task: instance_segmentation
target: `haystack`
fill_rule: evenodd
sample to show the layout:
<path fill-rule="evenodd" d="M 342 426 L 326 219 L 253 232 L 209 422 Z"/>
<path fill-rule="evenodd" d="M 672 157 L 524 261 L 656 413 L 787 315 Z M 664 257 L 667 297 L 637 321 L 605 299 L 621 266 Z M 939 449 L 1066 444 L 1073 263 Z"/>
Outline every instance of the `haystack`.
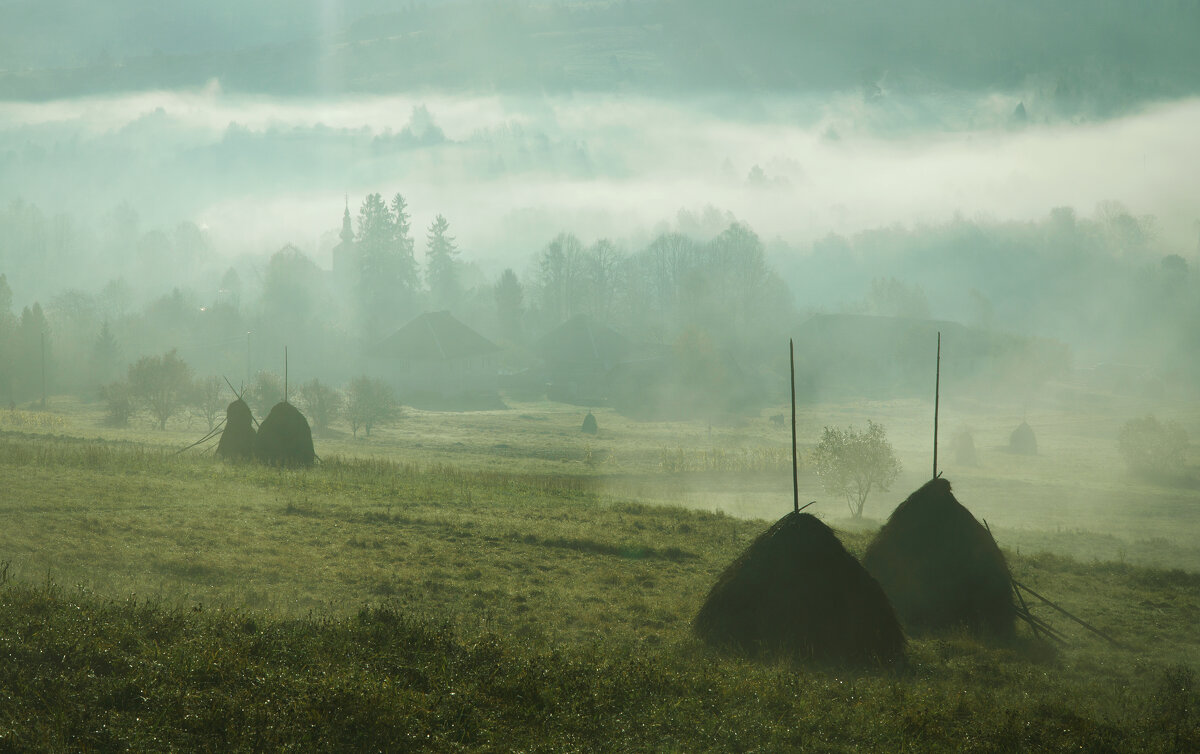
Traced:
<path fill-rule="evenodd" d="M 954 460 L 957 465 L 966 466 L 976 466 L 978 463 L 978 457 L 972 431 L 964 429 L 955 434 L 951 444 Z"/>
<path fill-rule="evenodd" d="M 1026 422 L 1022 422 L 1010 435 L 1009 450 L 1011 452 L 1023 455 L 1036 455 L 1038 451 L 1036 438 L 1032 429 Z"/>
<path fill-rule="evenodd" d="M 255 455 L 257 437 L 252 422 L 251 410 L 245 402 L 239 398 L 227 406 L 226 421 L 216 451 L 216 456 L 225 460 L 239 461 L 252 459 Z"/>
<path fill-rule="evenodd" d="M 791 512 L 759 537 L 717 580 L 693 624 L 694 631 L 709 644 L 748 651 L 780 651 L 823 661 L 862 663 L 890 662 L 902 658 L 905 640 L 894 612 L 880 586 L 844 548 L 831 529 L 808 513 Z"/>
<path fill-rule="evenodd" d="M 312 466 L 315 460 L 315 455 L 310 426 L 298 409 L 286 402 L 280 402 L 275 405 L 261 425 L 258 432 L 257 457 L 263 463 L 285 466 Z"/>
<path fill-rule="evenodd" d="M 598 425 L 595 416 L 589 411 L 584 419 L 580 430 L 585 433 L 594 435 L 598 433 Z"/>
<path fill-rule="evenodd" d="M 883 588 L 908 632 L 914 633 L 940 632 L 964 627 L 976 634 L 1001 638 L 1013 635 L 1015 615 L 1010 574 L 1004 557 L 989 531 L 953 496 L 949 481 L 939 478 L 926 483 L 896 509 L 867 550 L 862 563 Z"/>

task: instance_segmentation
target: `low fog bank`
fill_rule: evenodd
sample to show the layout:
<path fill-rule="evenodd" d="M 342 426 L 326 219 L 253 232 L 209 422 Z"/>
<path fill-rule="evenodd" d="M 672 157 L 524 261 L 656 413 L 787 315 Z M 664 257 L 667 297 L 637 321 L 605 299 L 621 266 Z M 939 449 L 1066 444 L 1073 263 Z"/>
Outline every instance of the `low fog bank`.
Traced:
<path fill-rule="evenodd" d="M 955 219 L 1033 221 L 1062 205 L 1086 215 L 1112 199 L 1123 203 L 1135 217 L 1153 215 L 1155 241 L 1182 254 L 1196 250 L 1197 212 L 1187 198 L 1200 193 L 1200 177 L 1188 166 L 1200 163 L 1200 99 L 1165 103 L 1124 118 L 1092 123 L 1013 121 L 1013 96 L 970 97 L 961 102 L 872 103 L 857 95 L 788 100 L 747 98 L 747 113 L 713 101 L 659 101 L 637 97 L 579 96 L 568 98 L 456 97 L 275 100 L 224 94 L 215 86 L 200 92 L 168 92 L 34 104 L 0 103 L 0 198 L 36 205 L 78 234 L 111 234 L 115 209 L 124 202 L 137 213 L 141 229 L 169 229 L 187 220 L 206 230 L 217 254 L 227 259 L 243 254 L 263 256 L 288 243 L 297 244 L 328 268 L 343 195 L 403 192 L 419 227 L 441 213 L 454 223 L 463 248 L 490 273 L 515 265 L 559 230 L 644 244 L 682 209 L 697 214 L 710 205 L 747 223 L 764 237 L 801 247 L 833 233 L 851 234 L 879 226 L 937 224 Z M 939 124 L 904 125 L 908 110 L 934 111 Z M 28 279 L 19 287 L 31 291 L 50 283 Z M 79 279 L 95 279 L 90 268 Z"/>

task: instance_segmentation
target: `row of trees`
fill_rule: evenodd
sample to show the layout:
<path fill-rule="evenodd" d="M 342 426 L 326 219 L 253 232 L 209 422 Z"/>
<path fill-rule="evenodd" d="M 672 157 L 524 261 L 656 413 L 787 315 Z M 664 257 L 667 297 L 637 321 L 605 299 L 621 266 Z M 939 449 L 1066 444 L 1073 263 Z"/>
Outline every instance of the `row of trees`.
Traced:
<path fill-rule="evenodd" d="M 350 256 L 356 263 L 355 282 L 362 328 L 369 336 L 378 337 L 417 309 L 417 296 L 421 289 L 421 270 L 415 256 L 415 242 L 411 235 L 411 220 L 406 201 L 400 193 L 395 194 L 389 204 L 380 193 L 371 193 L 363 200 L 358 213 L 357 232 L 350 232 L 348 209 L 341 238 L 344 245 L 354 243 L 354 251 Z M 424 279 L 435 308 L 456 308 L 462 295 L 460 264 L 455 240 L 449 233 L 449 221 L 439 213 L 427 231 Z"/>
<path fill-rule="evenodd" d="M 47 359 L 52 355 L 48 351 L 49 326 L 41 306 L 35 302 L 32 306 L 24 307 L 19 317 L 12 312 L 12 293 L 4 274 L 0 274 L 0 395 L 10 404 L 44 394 Z"/>
<path fill-rule="evenodd" d="M 125 379 L 112 382 L 103 388 L 108 422 L 115 426 L 126 426 L 136 415 L 145 414 L 162 430 L 172 418 L 185 416 L 205 422 L 209 430 L 215 429 L 233 395 L 223 378 L 215 376 L 196 376 L 192 368 L 172 349 L 164 354 L 143 357 L 130 365 Z M 369 438 L 374 427 L 393 421 L 400 416 L 400 407 L 390 387 L 382 381 L 362 376 L 351 381 L 343 391 L 315 378 L 301 385 L 293 399 L 305 413 L 315 431 L 322 432 L 338 419 L 345 419 L 356 438 L 361 428 Z M 285 399 L 285 386 L 279 375 L 261 370 L 241 393 L 255 415 L 263 418 L 275 403 Z"/>

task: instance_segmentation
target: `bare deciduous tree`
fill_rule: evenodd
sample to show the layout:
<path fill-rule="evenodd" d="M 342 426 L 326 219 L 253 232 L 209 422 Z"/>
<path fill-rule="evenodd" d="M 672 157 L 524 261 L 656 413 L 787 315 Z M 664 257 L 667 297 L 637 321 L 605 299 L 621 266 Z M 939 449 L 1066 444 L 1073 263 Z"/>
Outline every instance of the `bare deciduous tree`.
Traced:
<path fill-rule="evenodd" d="M 314 379 L 301 385 L 298 400 L 312 422 L 314 430 L 323 431 L 340 413 L 344 404 L 343 396 L 333 387 L 323 383 L 318 379 Z"/>
<path fill-rule="evenodd" d="M 178 355 L 174 348 L 163 355 L 143 357 L 129 367 L 128 379 L 131 393 L 138 402 L 142 404 L 159 425 L 159 429 L 165 429 L 166 422 L 184 406 L 192 386 L 192 370 Z"/>
<path fill-rule="evenodd" d="M 852 518 L 861 518 L 866 499 L 874 488 L 885 492 L 898 475 L 901 467 L 882 425 L 869 420 L 867 430 L 862 432 L 856 431 L 852 426 L 845 429 L 826 427 L 821 440 L 812 453 L 818 475 L 829 493 L 845 496 Z"/>
<path fill-rule="evenodd" d="M 357 437 L 358 430 L 362 427 L 369 438 L 373 426 L 398 418 L 399 406 L 390 387 L 382 381 L 363 376 L 353 380 L 347 390 L 345 415 L 351 425 L 353 437 Z"/>

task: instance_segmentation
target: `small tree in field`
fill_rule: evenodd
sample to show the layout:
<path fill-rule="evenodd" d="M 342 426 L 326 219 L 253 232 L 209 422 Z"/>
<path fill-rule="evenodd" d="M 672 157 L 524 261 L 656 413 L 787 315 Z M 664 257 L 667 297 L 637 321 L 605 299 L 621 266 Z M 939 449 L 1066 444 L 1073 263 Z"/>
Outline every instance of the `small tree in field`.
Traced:
<path fill-rule="evenodd" d="M 1160 481 L 1172 481 L 1182 479 L 1186 472 L 1186 456 L 1189 440 L 1186 430 L 1178 423 L 1173 421 L 1160 422 L 1152 415 L 1127 421 L 1120 429 L 1118 435 L 1118 447 L 1130 471 L 1135 474 Z"/>
<path fill-rule="evenodd" d="M 209 376 L 207 377 L 199 378 L 194 382 L 191 392 L 191 407 L 194 415 L 204 420 L 207 424 L 209 430 L 214 429 L 216 423 L 227 406 L 222 394 L 223 386 L 223 380 L 217 376 Z"/>
<path fill-rule="evenodd" d="M 321 382 L 317 379 L 313 379 L 301 386 L 298 400 L 312 422 L 314 430 L 324 430 L 341 413 L 344 402 L 343 396 L 334 388 Z"/>
<path fill-rule="evenodd" d="M 345 414 L 351 425 L 352 433 L 356 439 L 359 428 L 364 428 L 368 438 L 373 426 L 395 419 L 399 414 L 399 406 L 390 387 L 382 381 L 363 376 L 352 381 L 347 390 Z"/>
<path fill-rule="evenodd" d="M 186 402 L 192 389 L 192 370 L 173 349 L 162 356 L 151 356 L 143 357 L 129 367 L 128 378 L 131 394 L 138 403 L 142 404 L 159 425 L 159 429 L 165 429 L 166 423 Z"/>
<path fill-rule="evenodd" d="M 121 427 L 128 426 L 130 418 L 134 415 L 136 408 L 129 383 L 125 381 L 115 381 L 101 388 L 101 397 L 106 401 L 106 410 L 105 423 L 110 426 Z"/>
<path fill-rule="evenodd" d="M 817 473 L 827 490 L 832 494 L 844 496 L 853 519 L 861 518 L 866 499 L 874 488 L 886 492 L 898 475 L 901 467 L 881 425 L 869 420 L 867 430 L 859 433 L 852 426 L 845 429 L 826 427 L 821 440 L 812 453 Z"/>

